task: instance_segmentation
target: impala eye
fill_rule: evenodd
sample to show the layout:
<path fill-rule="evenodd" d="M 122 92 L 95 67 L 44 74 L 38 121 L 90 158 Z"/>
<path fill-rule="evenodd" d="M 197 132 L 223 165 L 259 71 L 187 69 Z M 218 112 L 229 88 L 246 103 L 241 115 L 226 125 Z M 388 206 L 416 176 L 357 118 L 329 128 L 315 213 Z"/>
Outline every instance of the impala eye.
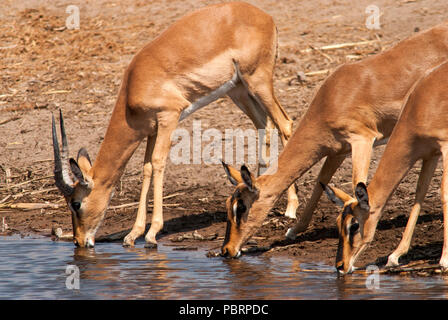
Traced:
<path fill-rule="evenodd" d="M 244 200 L 239 199 L 237 202 L 237 214 L 241 214 L 245 212 L 246 211 L 246 207 L 243 201 Z"/>
<path fill-rule="evenodd" d="M 351 224 L 349 231 L 350 232 L 350 236 L 353 236 L 359 229 L 359 223 L 357 222 L 353 222 L 355 223 Z"/>
<path fill-rule="evenodd" d="M 81 203 L 76 201 L 72 202 L 71 201 L 71 206 L 73 209 L 74 210 L 77 212 L 80 208 L 81 207 Z"/>

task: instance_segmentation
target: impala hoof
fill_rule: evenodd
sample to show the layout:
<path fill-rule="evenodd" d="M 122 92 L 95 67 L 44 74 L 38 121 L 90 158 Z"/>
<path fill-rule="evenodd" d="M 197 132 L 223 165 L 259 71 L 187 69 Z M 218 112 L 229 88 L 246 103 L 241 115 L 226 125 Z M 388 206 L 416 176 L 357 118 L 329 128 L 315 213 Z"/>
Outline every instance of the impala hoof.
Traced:
<path fill-rule="evenodd" d="M 123 243 L 123 247 L 134 247 L 135 242 L 135 238 L 129 234 L 124 238 Z"/>
<path fill-rule="evenodd" d="M 157 243 L 147 243 L 143 246 L 147 249 L 157 249 Z"/>
<path fill-rule="evenodd" d="M 396 257 L 391 255 L 391 256 L 388 257 L 388 261 L 386 265 L 386 267 L 394 267 L 399 266 L 398 257 Z"/>
<path fill-rule="evenodd" d="M 287 239 L 291 240 L 295 240 L 296 238 L 296 234 L 294 233 L 292 228 L 289 228 L 286 233 L 285 236 Z"/>
<path fill-rule="evenodd" d="M 125 247 L 134 247 L 134 243 L 131 243 L 123 242 L 122 246 Z"/>

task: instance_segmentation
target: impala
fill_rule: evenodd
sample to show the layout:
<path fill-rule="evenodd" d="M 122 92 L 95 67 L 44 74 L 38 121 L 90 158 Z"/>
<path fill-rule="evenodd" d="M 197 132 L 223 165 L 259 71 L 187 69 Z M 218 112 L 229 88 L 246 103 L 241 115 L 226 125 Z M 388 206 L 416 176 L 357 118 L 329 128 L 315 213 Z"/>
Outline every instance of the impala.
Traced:
<path fill-rule="evenodd" d="M 103 219 L 115 185 L 120 178 L 127 163 L 141 141 L 147 137 L 147 144 L 143 168 L 143 181 L 136 220 L 131 232 L 124 238 L 124 245 L 133 246 L 136 238 L 142 235 L 145 229 L 148 191 L 152 181 L 154 201 L 151 226 L 145 237 L 148 246 L 157 245 L 156 236 L 163 226 L 162 202 L 164 169 L 171 142 L 170 137 L 180 121 L 206 105 L 227 94 L 243 112 L 247 114 L 257 128 L 278 129 L 284 145 L 292 132 L 292 121 L 275 97 L 273 89 L 273 72 L 277 51 L 277 31 L 272 17 L 252 5 L 240 2 L 234 2 L 209 6 L 196 11 L 180 19 L 136 54 L 126 71 L 104 140 L 93 165 L 86 150 L 81 149 L 76 160 L 68 158 L 67 142 L 61 117 L 62 153 L 59 149 L 55 124 L 53 118 L 53 139 L 55 162 L 55 183 L 64 196 L 72 213 L 74 241 L 78 246 L 93 246 L 95 234 Z M 298 205 L 295 190 L 291 188 L 289 194 L 290 204 L 288 215 L 294 216 Z"/>
<path fill-rule="evenodd" d="M 442 254 L 440 264 L 443 269 L 448 268 L 448 94 L 446 87 L 448 80 L 448 61 L 422 78 L 417 84 L 414 90 L 410 95 L 404 107 L 387 145 L 376 172 L 367 188 L 362 182 L 355 187 L 355 199 L 338 189 L 324 186 L 326 193 L 332 201 L 344 207 L 343 213 L 338 216 L 337 221 L 339 233 L 339 242 L 336 266 L 341 272 L 351 272 L 355 261 L 373 239 L 377 225 L 387 202 L 398 185 L 417 160 L 422 159 L 422 167 L 418 181 L 414 205 L 404 232 L 403 238 L 398 247 L 389 257 L 388 266 L 398 265 L 398 259 L 408 251 L 421 206 L 441 154 L 443 161 L 443 173 L 441 187 L 441 193 L 444 223 L 444 238 Z"/>
<path fill-rule="evenodd" d="M 227 199 L 227 230 L 222 249 L 222 255 L 233 257 L 238 256 L 242 246 L 258 228 L 283 191 L 321 159 L 327 157 L 319 174 L 311 197 L 298 221 L 285 235 L 289 238 L 294 238 L 297 233 L 305 230 L 310 222 L 313 212 L 322 193 L 321 183 L 327 184 L 348 153 L 352 153 L 352 178 L 353 188 L 360 182 L 366 182 L 371 155 L 372 147 L 386 142 L 392 131 L 408 93 L 420 77 L 428 70 L 440 65 L 448 56 L 448 23 L 440 25 L 402 41 L 392 48 L 379 54 L 355 63 L 344 64 L 333 72 L 324 82 L 313 99 L 309 108 L 278 158 L 275 174 L 268 168 L 265 174 L 256 178 L 243 166 L 239 171 L 224 164 L 225 169 L 233 184 L 237 186 L 235 192 Z"/>

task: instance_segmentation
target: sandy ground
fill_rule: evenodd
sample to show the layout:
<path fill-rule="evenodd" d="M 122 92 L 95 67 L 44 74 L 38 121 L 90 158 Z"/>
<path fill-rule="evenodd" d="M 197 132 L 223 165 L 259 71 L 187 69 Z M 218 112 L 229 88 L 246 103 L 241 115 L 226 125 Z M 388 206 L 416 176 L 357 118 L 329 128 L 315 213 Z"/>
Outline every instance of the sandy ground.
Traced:
<path fill-rule="evenodd" d="M 218 1 L 114 1 L 108 0 L 86 1 L 26 1 L 2 0 L 0 4 L 0 216 L 0 228 L 3 218 L 9 229 L 4 234 L 19 232 L 23 234 L 47 233 L 53 227 L 60 227 L 67 232 L 71 231 L 71 219 L 62 197 L 56 190 L 52 176 L 51 115 L 61 108 L 64 112 L 71 157 L 84 145 L 94 160 L 105 134 L 124 71 L 134 54 L 181 16 L 195 9 Z M 303 1 L 295 0 L 273 1 L 249 1 L 273 16 L 279 31 L 279 52 L 274 82 L 276 94 L 296 125 L 327 73 L 307 77 L 305 82 L 296 81 L 297 74 L 332 69 L 343 63 L 379 53 L 412 34 L 446 20 L 448 16 L 448 1 L 442 0 L 374 1 L 381 11 L 381 30 L 366 29 L 366 7 L 371 4 L 370 0 L 351 1 L 333 0 Z M 176 165 L 169 161 L 166 171 L 164 195 L 175 195 L 165 201 L 165 225 L 158 241 L 170 241 L 195 230 L 203 235 L 217 234 L 217 239 L 199 243 L 213 249 L 220 247 L 225 230 L 225 199 L 232 191 L 221 165 L 192 164 Z M 273 245 L 276 249 L 262 254 L 293 254 L 297 259 L 334 264 L 338 234 L 335 227 L 336 209 L 326 198 L 322 197 L 309 228 L 293 242 L 283 241 L 283 236 L 293 221 L 280 215 L 287 201 L 283 196 L 251 243 L 261 245 Z M 399 243 L 414 196 L 419 163 L 401 183 L 386 209 L 373 242 L 358 263 L 382 263 Z M 443 226 L 439 193 L 441 170 L 439 166 L 428 193 L 415 233 L 410 253 L 401 260 L 407 262 L 420 259 L 438 260 L 441 252 Z M 179 126 L 191 131 L 193 120 L 201 120 L 203 129 L 216 128 L 222 132 L 227 128 L 252 128 L 251 121 L 227 98 L 222 98 L 190 117 Z M 111 207 L 138 201 L 142 177 L 141 173 L 144 149 L 143 143 L 130 161 L 112 199 Z M 131 229 L 136 215 L 136 206 L 109 210 L 97 236 Z M 297 181 L 301 212 L 314 184 L 321 162 Z M 336 173 L 331 182 L 347 191 L 351 189 L 351 162 L 348 158 Z M 80 7 L 80 30 L 65 29 L 66 7 L 74 3 Z M 326 45 L 367 40 L 381 40 L 370 44 L 334 50 L 301 52 L 311 46 L 318 47 Z M 30 210 L 12 209 L 18 203 L 43 203 L 43 208 Z M 384 148 L 380 147 L 375 150 L 370 172 L 374 172 Z M 184 240 L 183 245 L 200 245 L 194 240 Z M 148 222 L 152 216 L 148 209 Z"/>

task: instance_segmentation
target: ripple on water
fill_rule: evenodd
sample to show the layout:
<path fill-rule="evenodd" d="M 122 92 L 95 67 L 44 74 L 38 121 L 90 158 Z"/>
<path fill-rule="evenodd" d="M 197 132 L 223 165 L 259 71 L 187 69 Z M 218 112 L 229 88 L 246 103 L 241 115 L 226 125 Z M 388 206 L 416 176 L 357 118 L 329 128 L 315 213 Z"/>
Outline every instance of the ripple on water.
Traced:
<path fill-rule="evenodd" d="M 204 250 L 190 251 L 176 251 L 173 247 L 160 244 L 158 250 L 147 250 L 141 247 L 131 248 L 123 248 L 120 243 L 101 243 L 94 249 L 75 249 L 71 243 L 51 241 L 47 238 L 22 238 L 0 237 L 0 299 L 435 299 L 448 298 L 448 278 L 436 277 L 426 278 L 398 277 L 379 275 L 379 289 L 369 290 L 366 286 L 366 276 L 357 274 L 338 278 L 332 266 L 316 263 L 300 263 L 297 259 L 284 257 L 244 256 L 238 259 L 207 258 Z M 69 290 L 66 286 L 67 275 L 66 270 L 67 265 L 76 265 L 80 271 L 80 290 Z"/>

